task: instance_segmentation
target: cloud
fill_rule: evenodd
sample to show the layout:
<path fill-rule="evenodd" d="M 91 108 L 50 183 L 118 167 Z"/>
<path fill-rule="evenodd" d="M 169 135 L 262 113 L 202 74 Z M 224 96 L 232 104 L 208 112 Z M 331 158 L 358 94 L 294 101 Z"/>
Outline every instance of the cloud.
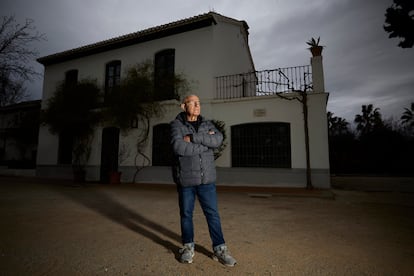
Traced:
<path fill-rule="evenodd" d="M 414 49 L 402 49 L 397 46 L 398 40 L 388 38 L 388 34 L 383 30 L 385 9 L 392 4 L 392 0 L 294 0 L 263 0 L 259 1 L 243 0 L 168 0 L 90 0 L 86 1 L 80 0 L 65 1 L 61 0 L 1 0 L 0 9 L 5 15 L 15 14 L 19 19 L 30 18 L 34 19 L 38 30 L 46 34 L 48 42 L 38 45 L 41 56 L 47 55 L 66 50 L 197 15 L 213 10 L 226 16 L 246 21 L 250 27 L 249 43 L 257 70 L 299 66 L 310 64 L 310 53 L 307 49 L 306 41 L 313 37 L 321 36 L 321 43 L 326 46 L 323 52 L 323 59 L 325 78 L 325 86 L 330 95 L 327 109 L 350 121 L 360 112 L 362 104 L 373 104 L 380 109 L 383 116 L 398 118 L 405 107 L 414 101 L 413 91 L 414 67 Z M 34 98 L 41 98 L 41 79 L 28 86 Z M 40 71 L 44 70 L 40 64 L 34 64 Z"/>

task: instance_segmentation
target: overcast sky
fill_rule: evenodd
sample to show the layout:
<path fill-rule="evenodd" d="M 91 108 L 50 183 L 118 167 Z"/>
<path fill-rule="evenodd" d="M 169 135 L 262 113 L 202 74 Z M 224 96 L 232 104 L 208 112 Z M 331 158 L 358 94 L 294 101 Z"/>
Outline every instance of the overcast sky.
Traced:
<path fill-rule="evenodd" d="M 0 10 L 2 16 L 15 15 L 20 23 L 26 18 L 32 18 L 38 31 L 46 35 L 47 41 L 36 44 L 40 57 L 175 21 L 212 11 L 240 20 L 245 20 L 250 28 L 249 43 L 255 65 L 258 70 L 298 66 L 310 64 L 310 54 L 305 43 L 312 37 L 321 37 L 321 44 L 325 46 L 323 57 L 326 90 L 330 93 L 328 105 L 329 111 L 352 122 L 356 114 L 361 113 L 361 105 L 372 104 L 379 109 L 385 120 L 392 117 L 397 121 L 405 109 L 414 101 L 414 48 L 404 49 L 397 47 L 398 39 L 389 39 L 387 34 L 383 29 L 386 8 L 392 4 L 392 0 L 207 0 L 21 0 L 0 0 Z M 27 85 L 33 99 L 41 99 L 42 80 Z M 43 66 L 35 64 L 39 72 L 43 72 Z"/>

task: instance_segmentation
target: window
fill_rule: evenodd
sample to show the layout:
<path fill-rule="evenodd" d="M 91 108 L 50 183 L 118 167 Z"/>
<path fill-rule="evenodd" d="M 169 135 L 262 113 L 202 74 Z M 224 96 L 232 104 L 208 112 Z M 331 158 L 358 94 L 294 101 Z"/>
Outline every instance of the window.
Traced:
<path fill-rule="evenodd" d="M 73 136 L 73 134 L 69 131 L 71 130 L 67 130 L 59 134 L 58 155 L 58 163 L 61 164 L 72 164 L 72 150 L 74 141 Z M 74 69 L 70 70 L 65 73 L 65 85 L 71 87 L 76 85 L 78 81 L 78 70 Z"/>
<path fill-rule="evenodd" d="M 110 172 L 118 172 L 119 150 L 119 137 L 120 129 L 115 127 L 107 127 L 102 130 L 101 158 L 100 173 L 100 181 L 104 183 L 110 183 Z"/>
<path fill-rule="evenodd" d="M 250 123 L 248 124 L 237 125 L 231 127 L 232 163 L 232 167 L 261 167 L 284 168 L 291 168 L 291 156 L 290 133 L 290 123 Z"/>
<path fill-rule="evenodd" d="M 119 86 L 121 81 L 121 61 L 117 60 L 118 61 L 113 61 L 109 63 L 106 65 L 105 82 L 105 96 L 109 94 L 112 90 L 114 88 Z"/>
<path fill-rule="evenodd" d="M 76 85 L 78 80 L 78 70 L 74 69 L 72 70 L 70 70 L 65 73 L 65 85 Z"/>
<path fill-rule="evenodd" d="M 152 166 L 171 166 L 173 158 L 172 149 L 170 143 L 170 124 L 160 124 L 153 127 L 153 138 L 152 161 Z"/>
<path fill-rule="evenodd" d="M 71 131 L 66 131 L 59 134 L 58 158 L 58 163 L 61 164 L 71 164 L 72 162 L 72 153 L 73 141 L 73 137 L 72 133 L 69 132 Z"/>
<path fill-rule="evenodd" d="M 155 95 L 155 99 L 160 101 L 164 100 L 175 99 L 175 87 L 174 83 L 175 69 L 175 49 L 168 49 L 157 53 L 155 56 L 154 69 L 154 81 Z"/>

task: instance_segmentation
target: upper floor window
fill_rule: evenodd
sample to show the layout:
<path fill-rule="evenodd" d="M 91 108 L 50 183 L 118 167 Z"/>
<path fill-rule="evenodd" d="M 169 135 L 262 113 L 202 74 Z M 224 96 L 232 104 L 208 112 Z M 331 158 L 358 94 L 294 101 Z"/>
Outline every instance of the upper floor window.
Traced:
<path fill-rule="evenodd" d="M 290 127 L 290 123 L 277 123 L 269 122 L 267 123 L 250 123 L 233 126 L 231 128 L 232 162 L 232 167 L 261 167 L 284 168 L 291 168 L 291 150 Z"/>
<path fill-rule="evenodd" d="M 65 84 L 68 85 L 76 85 L 78 81 L 78 70 L 74 69 L 70 70 L 65 73 Z"/>
<path fill-rule="evenodd" d="M 176 98 L 175 95 L 175 87 L 174 83 L 175 69 L 175 49 L 167 49 L 156 53 L 155 57 L 154 66 L 154 80 L 155 96 L 155 100 L 167 100 Z"/>
<path fill-rule="evenodd" d="M 112 89 L 120 85 L 121 79 L 121 61 L 117 60 L 111 62 L 106 65 L 105 80 L 105 95 L 106 95 L 112 91 Z"/>

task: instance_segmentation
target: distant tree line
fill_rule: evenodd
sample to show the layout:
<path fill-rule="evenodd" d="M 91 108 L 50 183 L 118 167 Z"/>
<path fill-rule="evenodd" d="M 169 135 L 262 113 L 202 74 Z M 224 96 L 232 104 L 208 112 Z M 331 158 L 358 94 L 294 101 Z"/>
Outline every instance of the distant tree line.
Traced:
<path fill-rule="evenodd" d="M 330 166 L 332 174 L 369 174 L 392 175 L 414 175 L 414 103 L 408 108 L 404 108 L 401 116 L 398 121 L 390 120 L 383 120 L 379 108 L 375 108 L 372 104 L 366 105 L 362 105 L 362 109 L 360 114 L 355 115 L 354 121 L 355 127 L 351 128 L 350 124 L 345 119 L 335 116 L 332 112 L 327 112 L 328 120 L 329 146 L 330 156 Z"/>

